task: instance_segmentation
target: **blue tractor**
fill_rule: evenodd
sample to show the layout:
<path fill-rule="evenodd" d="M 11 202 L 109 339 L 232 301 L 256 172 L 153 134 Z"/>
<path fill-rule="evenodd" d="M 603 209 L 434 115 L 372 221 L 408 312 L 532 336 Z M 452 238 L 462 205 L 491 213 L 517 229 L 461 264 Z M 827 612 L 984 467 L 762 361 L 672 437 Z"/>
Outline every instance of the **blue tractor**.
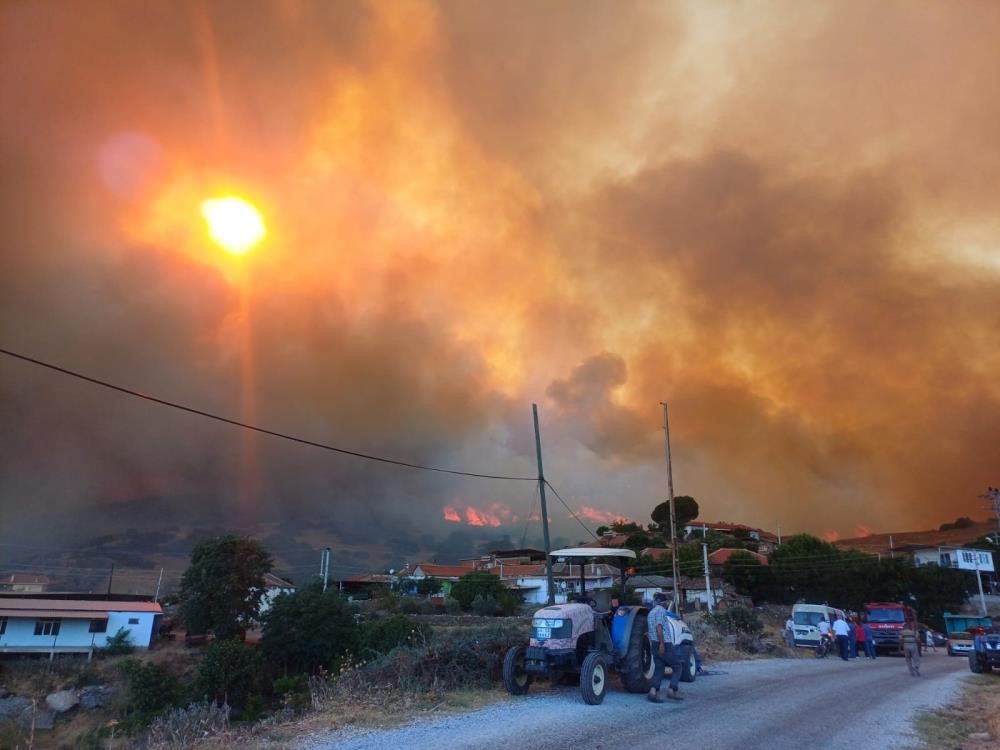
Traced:
<path fill-rule="evenodd" d="M 628 561 L 636 556 L 630 549 L 593 548 L 564 548 L 551 553 L 553 557 L 580 565 L 579 591 L 570 602 L 551 605 L 538 610 L 533 617 L 529 645 L 512 647 L 505 656 L 503 667 L 503 685 L 513 695 L 525 694 L 535 677 L 549 679 L 554 683 L 566 677 L 579 677 L 582 699 L 589 705 L 599 705 L 605 697 L 610 671 L 618 672 L 627 691 L 639 694 L 649 690 L 655 667 L 647 631 L 647 608 L 635 605 L 621 605 L 603 612 L 586 592 L 586 563 L 603 558 L 621 570 L 621 592 L 620 601 L 624 603 Z M 694 682 L 696 672 L 693 648 L 683 667 L 682 680 Z"/>

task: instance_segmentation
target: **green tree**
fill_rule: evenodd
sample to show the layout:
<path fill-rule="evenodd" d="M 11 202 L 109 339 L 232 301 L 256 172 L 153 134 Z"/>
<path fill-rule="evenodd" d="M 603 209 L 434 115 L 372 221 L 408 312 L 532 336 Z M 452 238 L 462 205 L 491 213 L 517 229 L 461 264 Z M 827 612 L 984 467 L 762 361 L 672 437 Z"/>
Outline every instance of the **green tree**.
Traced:
<path fill-rule="evenodd" d="M 769 575 L 766 567 L 762 565 L 758 559 L 746 551 L 740 551 L 732 554 L 723 565 L 723 578 L 734 586 L 738 593 L 749 596 L 756 601 L 764 596 L 763 588 L 768 583 Z"/>
<path fill-rule="evenodd" d="M 699 516 L 699 506 L 693 497 L 683 495 L 674 497 L 676 528 L 679 532 Z M 651 518 L 665 533 L 669 534 L 670 528 L 670 516 L 669 501 L 664 501 L 655 507 L 651 514 Z"/>
<path fill-rule="evenodd" d="M 265 590 L 263 575 L 271 570 L 273 562 L 271 557 L 255 539 L 230 535 L 206 540 L 198 544 L 192 552 L 190 565 L 183 575 L 179 591 L 181 619 L 190 633 L 212 632 L 219 640 L 239 635 L 251 621 L 257 618 L 261 598 Z"/>
<path fill-rule="evenodd" d="M 298 590 L 278 597 L 263 618 L 262 650 L 267 661 L 284 674 L 314 673 L 321 667 L 332 672 L 345 654 L 356 646 L 357 630 L 352 613 L 338 592 L 332 589 L 323 592 L 321 583 L 315 583 Z"/>
<path fill-rule="evenodd" d="M 249 646 L 237 639 L 214 641 L 199 664 L 193 690 L 196 697 L 219 703 L 226 703 L 238 710 L 246 706 L 249 696 L 259 693 L 261 685 L 261 655 L 255 647 Z"/>
<path fill-rule="evenodd" d="M 477 570 L 464 575 L 452 587 L 451 596 L 458 601 L 463 610 L 468 611 L 478 595 L 484 599 L 491 598 L 499 600 L 506 590 L 497 575 L 485 570 Z"/>

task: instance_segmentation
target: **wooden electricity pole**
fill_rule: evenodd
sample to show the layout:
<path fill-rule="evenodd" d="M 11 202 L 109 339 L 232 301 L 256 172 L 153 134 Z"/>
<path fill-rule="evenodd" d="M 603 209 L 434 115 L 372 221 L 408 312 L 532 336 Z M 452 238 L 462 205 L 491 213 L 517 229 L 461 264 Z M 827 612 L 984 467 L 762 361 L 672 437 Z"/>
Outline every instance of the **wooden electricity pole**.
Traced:
<path fill-rule="evenodd" d="M 547 604 L 552 606 L 555 602 L 554 598 L 555 594 L 554 589 L 551 550 L 546 503 L 545 482 L 543 467 L 539 425 L 537 404 L 532 403 L 532 409 L 536 448 L 541 515 L 546 566 L 547 590 Z"/>
<path fill-rule="evenodd" d="M 668 407 L 666 402 L 661 402 L 663 409 L 663 419 L 665 438 L 665 446 L 667 473 L 668 501 L 669 505 L 673 588 L 673 594 L 675 611 L 680 615 L 679 578 L 678 545 L 677 541 L 675 504 L 672 475 L 672 466 L 668 414 Z"/>

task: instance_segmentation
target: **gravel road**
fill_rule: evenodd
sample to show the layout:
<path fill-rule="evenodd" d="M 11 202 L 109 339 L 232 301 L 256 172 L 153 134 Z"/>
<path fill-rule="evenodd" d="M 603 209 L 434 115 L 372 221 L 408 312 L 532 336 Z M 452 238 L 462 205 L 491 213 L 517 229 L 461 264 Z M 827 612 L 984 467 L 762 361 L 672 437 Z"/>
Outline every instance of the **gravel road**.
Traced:
<path fill-rule="evenodd" d="M 902 657 L 881 657 L 873 662 L 860 658 L 846 663 L 837 658 L 764 660 L 704 665 L 723 673 L 702 677 L 692 684 L 682 684 L 683 703 L 652 704 L 640 695 L 624 693 L 613 680 L 603 705 L 593 707 L 582 704 L 578 688 L 559 688 L 501 702 L 493 706 L 453 716 L 419 722 L 388 731 L 346 729 L 302 740 L 301 750 L 353 750 L 395 748 L 416 750 L 528 748 L 542 750 L 560 750 L 564 748 L 662 748 L 669 738 L 699 736 L 699 746 L 717 750 L 766 748 L 770 750 L 900 748 L 912 745 L 911 723 L 915 710 L 947 703 L 960 687 L 962 677 L 969 674 L 967 660 L 933 652 L 924 656 L 921 678 L 909 677 Z"/>

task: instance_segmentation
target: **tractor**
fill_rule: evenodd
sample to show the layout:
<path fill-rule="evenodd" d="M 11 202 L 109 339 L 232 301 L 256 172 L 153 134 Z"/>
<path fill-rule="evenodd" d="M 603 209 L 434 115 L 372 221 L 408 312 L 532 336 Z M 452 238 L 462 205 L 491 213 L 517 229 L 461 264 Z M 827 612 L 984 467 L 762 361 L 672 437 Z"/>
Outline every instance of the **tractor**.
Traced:
<path fill-rule="evenodd" d="M 587 597 L 585 572 L 586 562 L 601 558 L 610 559 L 612 565 L 621 569 L 621 592 L 620 601 L 624 602 L 627 564 L 636 554 L 627 549 L 589 548 L 569 548 L 551 552 L 552 557 L 575 562 L 580 565 L 579 593 L 572 597 L 575 601 L 543 607 L 534 614 L 529 645 L 510 647 L 503 662 L 503 684 L 511 695 L 524 695 L 535 678 L 546 678 L 555 683 L 565 678 L 578 676 L 582 698 L 589 705 L 599 705 L 605 697 L 609 675 L 612 670 L 619 673 L 626 691 L 641 694 L 649 690 L 655 667 L 647 629 L 647 607 L 622 605 L 605 612 L 600 611 L 594 599 Z M 694 681 L 695 663 L 693 649 L 687 663 L 683 665 L 682 680 L 689 682 Z"/>

